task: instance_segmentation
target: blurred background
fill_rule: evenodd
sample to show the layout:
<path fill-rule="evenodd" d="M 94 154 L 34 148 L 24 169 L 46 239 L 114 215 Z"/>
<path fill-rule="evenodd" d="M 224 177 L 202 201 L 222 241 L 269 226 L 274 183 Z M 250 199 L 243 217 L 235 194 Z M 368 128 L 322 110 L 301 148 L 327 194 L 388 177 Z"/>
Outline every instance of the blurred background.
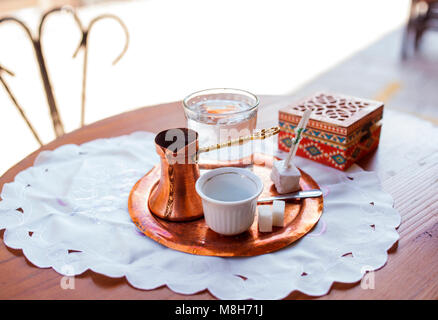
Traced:
<path fill-rule="evenodd" d="M 432 1 L 386 0 L 299 0 L 139 0 L 119 1 L 97 0 L 0 0 L 0 17 L 13 16 L 25 22 L 36 35 L 41 15 L 53 6 L 68 5 L 75 7 L 81 20 L 85 25 L 98 14 L 113 13 L 125 22 L 130 34 L 130 45 L 125 55 L 115 66 L 112 62 L 124 47 L 124 32 L 113 20 L 103 20 L 94 26 L 89 38 L 86 123 L 91 123 L 103 118 L 141 107 L 178 100 L 195 91 L 213 87 L 233 87 L 248 90 L 257 94 L 282 94 L 297 98 L 322 90 L 384 100 L 387 108 L 397 109 L 438 124 L 438 32 L 432 32 L 438 25 L 432 18 L 430 29 L 425 27 L 425 17 L 438 17 L 438 9 Z M 72 56 L 80 40 L 81 35 L 71 16 L 63 12 L 49 16 L 43 31 L 42 44 L 58 107 L 67 132 L 80 127 L 81 90 L 83 51 L 73 60 Z M 31 44 L 22 29 L 12 23 L 1 23 L 0 28 L 0 65 L 14 72 L 14 77 L 4 73 L 0 74 L 23 108 L 44 142 L 48 143 L 55 138 L 39 71 Z M 4 87 L 0 85 L 0 174 L 30 153 L 38 149 L 39 145 L 17 111 Z M 414 50 L 416 38 L 419 50 Z M 406 25 L 411 17 L 410 29 Z"/>

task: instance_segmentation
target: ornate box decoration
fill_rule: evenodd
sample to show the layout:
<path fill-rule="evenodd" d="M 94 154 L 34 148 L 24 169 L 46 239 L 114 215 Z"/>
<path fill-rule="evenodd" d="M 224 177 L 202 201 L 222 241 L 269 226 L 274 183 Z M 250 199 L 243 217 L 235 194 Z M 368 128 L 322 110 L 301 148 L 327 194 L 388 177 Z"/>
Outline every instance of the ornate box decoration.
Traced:
<path fill-rule="evenodd" d="M 313 111 L 308 124 L 303 134 L 302 140 L 297 151 L 297 155 L 304 157 L 341 170 L 345 170 L 365 155 L 377 148 L 380 139 L 381 125 L 384 104 L 380 102 L 337 94 L 319 93 L 298 103 L 291 104 L 279 111 L 279 125 L 281 130 L 278 139 L 279 149 L 288 152 L 294 135 L 294 130 L 305 110 L 310 107 Z"/>

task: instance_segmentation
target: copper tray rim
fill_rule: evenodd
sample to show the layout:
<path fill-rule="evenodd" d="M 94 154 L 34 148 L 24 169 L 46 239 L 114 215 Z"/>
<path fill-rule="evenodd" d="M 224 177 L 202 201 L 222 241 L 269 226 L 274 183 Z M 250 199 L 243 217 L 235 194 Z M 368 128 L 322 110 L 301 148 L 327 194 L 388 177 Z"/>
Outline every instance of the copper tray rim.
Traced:
<path fill-rule="evenodd" d="M 286 247 L 300 239 L 310 232 L 318 222 L 323 212 L 324 205 L 323 196 L 308 199 L 318 199 L 318 209 L 312 223 L 308 223 L 303 231 L 293 237 L 289 237 L 285 236 L 273 243 L 277 244 L 263 250 L 249 251 L 243 254 L 236 254 L 228 252 L 213 251 L 209 249 L 199 248 L 169 240 L 159 235 L 150 228 L 145 228 L 144 224 L 140 223 L 137 218 L 138 214 L 135 209 L 135 198 L 139 198 L 135 194 L 140 184 L 150 175 L 155 171 L 159 171 L 160 165 L 156 164 L 145 175 L 136 182 L 130 192 L 128 202 L 128 208 L 131 219 L 134 223 L 139 231 L 151 239 L 171 249 L 190 254 L 205 256 L 230 257 L 244 257 L 255 256 L 274 252 Z M 159 222 L 168 223 L 182 223 L 186 224 L 197 223 L 200 221 L 206 221 L 203 217 L 199 219 L 182 222 L 174 222 L 166 221 L 153 214 L 148 208 L 145 210 L 146 216 L 152 218 L 157 229 L 165 233 L 169 233 L 172 231 L 163 227 Z M 149 197 L 151 192 L 156 186 L 159 180 L 158 176 L 149 186 L 148 190 L 143 196 L 146 200 L 141 200 L 148 206 Z M 312 184 L 316 188 L 320 188 L 314 179 L 304 171 L 298 168 L 308 183 Z M 274 159 L 279 159 L 273 155 L 260 154 L 255 154 L 264 157 L 268 156 Z M 303 215 L 302 204 L 296 218 Z M 257 223 L 256 219 L 254 223 Z"/>

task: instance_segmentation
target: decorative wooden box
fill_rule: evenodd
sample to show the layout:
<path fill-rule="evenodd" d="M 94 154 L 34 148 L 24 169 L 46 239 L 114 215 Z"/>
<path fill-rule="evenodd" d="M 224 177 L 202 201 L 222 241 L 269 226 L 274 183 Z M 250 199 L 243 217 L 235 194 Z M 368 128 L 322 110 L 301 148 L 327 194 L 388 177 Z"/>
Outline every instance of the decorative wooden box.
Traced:
<path fill-rule="evenodd" d="M 342 95 L 323 93 L 319 93 L 298 103 L 290 105 L 280 110 L 279 117 L 280 130 L 278 141 L 280 151 L 289 151 L 295 128 L 307 108 L 312 108 L 312 113 L 301 142 L 296 154 L 341 170 L 345 170 L 358 160 L 376 148 L 379 143 L 381 128 L 380 120 L 382 119 L 384 104 L 380 102 Z"/>

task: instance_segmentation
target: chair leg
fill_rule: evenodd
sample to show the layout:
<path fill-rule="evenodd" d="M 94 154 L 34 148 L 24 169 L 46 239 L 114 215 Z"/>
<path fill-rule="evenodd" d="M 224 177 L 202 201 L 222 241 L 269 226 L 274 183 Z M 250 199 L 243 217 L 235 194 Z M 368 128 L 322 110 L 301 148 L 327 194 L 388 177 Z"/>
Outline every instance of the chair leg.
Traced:
<path fill-rule="evenodd" d="M 416 40 L 417 30 L 416 32 L 417 22 L 417 13 L 416 11 L 419 0 L 412 0 L 411 3 L 409 16 L 408 21 L 406 25 L 402 40 L 401 55 L 402 60 L 403 60 L 407 59 L 408 55 L 410 52 L 412 47 L 411 44 L 411 39 L 413 35 L 414 37 L 414 41 Z"/>
<path fill-rule="evenodd" d="M 407 59 L 408 55 L 410 40 L 412 31 L 412 26 L 410 22 L 409 21 L 407 25 L 405 28 L 402 41 L 402 45 L 401 56 L 402 60 L 403 60 Z"/>
<path fill-rule="evenodd" d="M 418 17 L 417 20 L 418 20 L 417 25 L 417 32 L 416 32 L 414 45 L 415 51 L 417 51 L 419 47 L 420 43 L 425 31 L 426 31 L 427 21 L 433 19 L 432 6 L 433 5 L 428 5 L 427 12 L 423 15 Z"/>
<path fill-rule="evenodd" d="M 422 27 L 418 29 L 415 34 L 414 45 L 414 50 L 417 51 L 419 47 L 420 43 L 420 41 L 425 31 L 423 27 Z"/>

